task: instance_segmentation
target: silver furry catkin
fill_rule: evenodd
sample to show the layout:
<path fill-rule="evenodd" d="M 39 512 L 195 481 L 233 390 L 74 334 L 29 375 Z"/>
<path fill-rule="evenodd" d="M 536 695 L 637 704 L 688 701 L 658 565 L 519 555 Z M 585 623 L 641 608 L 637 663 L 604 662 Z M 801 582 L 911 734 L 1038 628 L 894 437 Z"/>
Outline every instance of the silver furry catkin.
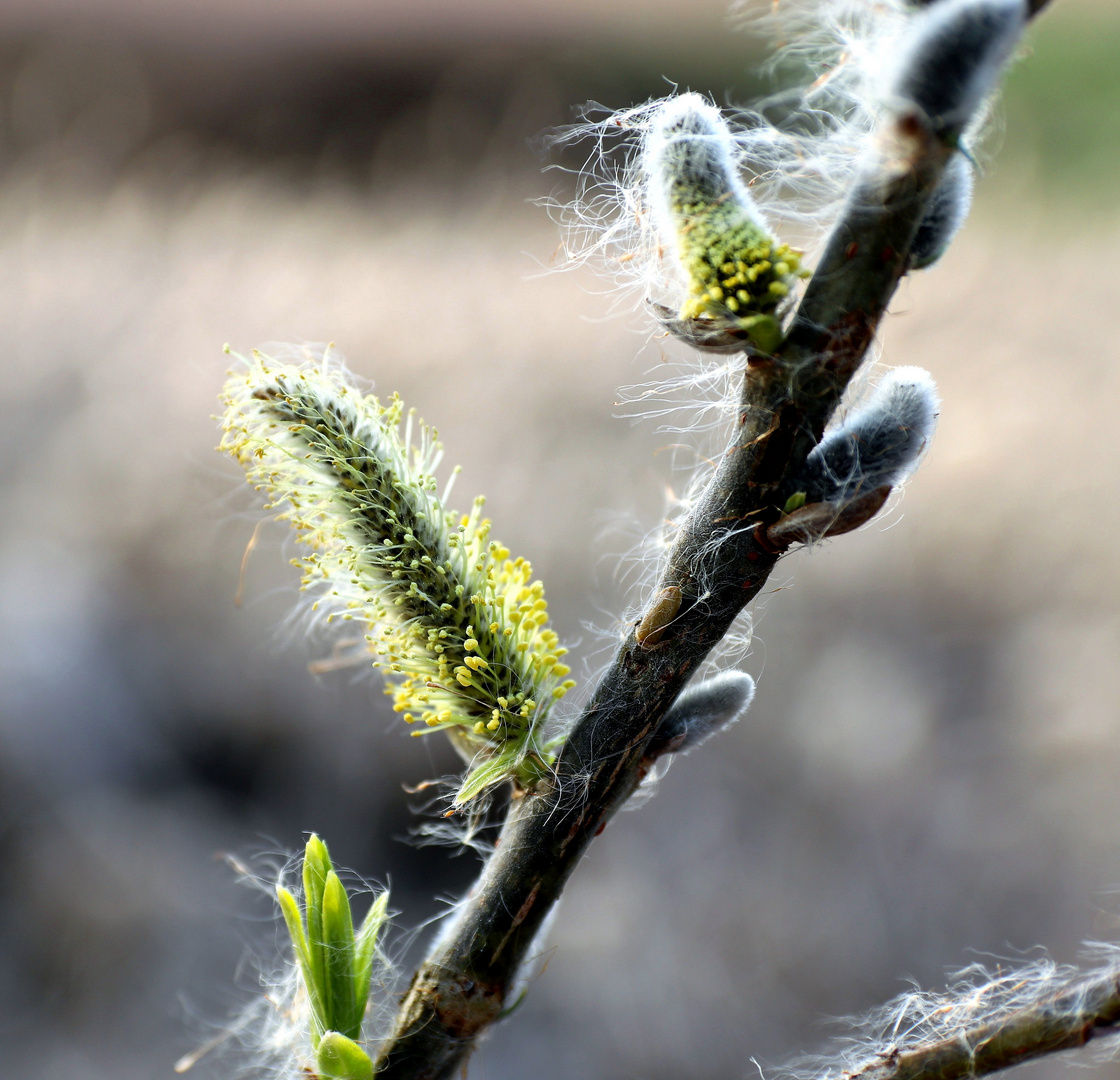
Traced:
<path fill-rule="evenodd" d="M 965 221 L 971 206 L 974 184 L 973 166 L 964 153 L 956 153 L 950 160 L 941 179 L 931 195 L 911 249 L 911 269 L 924 269 L 930 267 L 940 259 Z"/>
<path fill-rule="evenodd" d="M 740 671 L 731 670 L 722 672 L 685 689 L 667 713 L 647 746 L 646 756 L 652 759 L 667 753 L 688 752 L 738 721 L 749 709 L 755 693 L 755 684 L 752 677 Z"/>
<path fill-rule="evenodd" d="M 801 478 L 806 503 L 822 502 L 842 503 L 861 493 L 886 485 L 895 486 L 912 471 L 932 437 L 938 416 L 939 400 L 933 381 L 927 372 L 915 367 L 902 367 L 893 370 L 881 381 L 866 404 L 850 413 L 839 427 L 827 434 L 807 458 Z"/>
<path fill-rule="evenodd" d="M 888 99 L 918 109 L 947 143 L 955 140 L 993 90 L 1025 27 L 1027 13 L 1025 0 L 938 0 L 916 15 L 893 67 L 894 75 L 888 82 Z"/>
<path fill-rule="evenodd" d="M 890 372 L 878 385 L 867 403 L 853 411 L 811 451 L 795 480 L 795 490 L 786 501 L 783 516 L 766 530 L 766 541 L 780 551 L 793 543 L 810 543 L 849 532 L 868 522 L 881 511 L 892 489 L 912 473 L 930 440 L 937 422 L 939 398 L 929 373 L 914 367 L 903 367 Z"/>

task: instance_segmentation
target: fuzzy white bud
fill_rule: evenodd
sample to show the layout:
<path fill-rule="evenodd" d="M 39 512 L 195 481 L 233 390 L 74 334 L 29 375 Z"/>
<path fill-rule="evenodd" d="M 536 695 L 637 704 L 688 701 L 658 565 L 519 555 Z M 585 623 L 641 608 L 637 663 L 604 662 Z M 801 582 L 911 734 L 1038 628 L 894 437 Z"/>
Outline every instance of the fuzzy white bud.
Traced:
<path fill-rule="evenodd" d="M 941 179 L 931 195 L 911 249 L 911 268 L 923 269 L 932 265 L 940 259 L 965 221 L 971 206 L 974 183 L 972 164 L 963 153 L 955 153 L 949 162 Z"/>
<path fill-rule="evenodd" d="M 941 136 L 950 140 L 959 135 L 985 99 L 991 93 L 1025 26 L 1027 15 L 1025 0 L 936 0 L 915 16 L 888 83 L 888 99 L 918 108 L 927 117 Z"/>
<path fill-rule="evenodd" d="M 765 231 L 760 215 L 746 187 L 739 178 L 731 134 L 718 109 L 699 94 L 689 93 L 666 101 L 654 116 L 645 146 L 645 170 L 650 180 L 650 192 L 665 221 L 671 222 L 676 205 L 683 193 L 691 200 L 712 203 L 732 200 L 741 212 L 753 220 L 760 231 Z"/>
<path fill-rule="evenodd" d="M 665 753 L 686 752 L 700 745 L 713 735 L 731 726 L 747 712 L 754 697 L 755 684 L 750 675 L 732 669 L 718 674 L 684 690 L 666 714 L 646 749 L 646 757 L 655 758 Z"/>
<path fill-rule="evenodd" d="M 938 415 L 939 399 L 933 380 L 927 372 L 915 367 L 901 367 L 893 370 L 879 383 L 869 401 L 851 413 L 838 428 L 828 434 L 808 456 L 799 486 L 805 493 L 807 503 L 840 503 L 879 487 L 896 485 L 913 471 L 933 435 Z"/>

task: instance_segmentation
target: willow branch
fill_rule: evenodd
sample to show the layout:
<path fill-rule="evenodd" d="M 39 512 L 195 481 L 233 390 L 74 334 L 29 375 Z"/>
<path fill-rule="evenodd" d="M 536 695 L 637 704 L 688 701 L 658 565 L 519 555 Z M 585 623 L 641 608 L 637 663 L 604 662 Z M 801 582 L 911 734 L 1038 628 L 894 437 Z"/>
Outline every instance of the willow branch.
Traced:
<path fill-rule="evenodd" d="M 1074 979 L 1056 993 L 993 1020 L 960 1029 L 944 1039 L 908 1048 L 893 1048 L 860 1069 L 844 1073 L 848 1080 L 961 1080 L 966 1077 L 981 1077 L 1051 1053 L 1085 1046 L 1094 1039 L 1115 1035 L 1120 1028 L 1120 977 L 1114 969 L 1095 977 Z"/>
<path fill-rule="evenodd" d="M 651 635 L 631 629 L 567 739 L 553 776 L 513 798 L 497 847 L 475 885 L 415 975 L 375 1067 L 380 1080 L 443 1080 L 462 1066 L 479 1036 L 501 1015 L 544 920 L 589 844 L 642 780 L 650 764 L 644 747 L 688 679 L 766 582 L 782 551 L 766 540 L 766 529 L 777 520 L 808 454 L 817 443 L 868 348 L 902 274 L 927 201 L 952 152 L 920 115 L 908 112 L 888 122 L 837 223 L 781 346 L 774 355 L 748 355 L 735 429 L 708 485 L 678 532 L 656 589 L 657 596 L 679 598 L 679 608 Z"/>
<path fill-rule="evenodd" d="M 642 749 L 687 680 L 766 581 L 780 554 L 764 540 L 765 527 L 777 520 L 786 489 L 819 437 L 865 352 L 902 273 L 928 196 L 950 153 L 915 116 L 892 124 L 835 229 L 778 355 L 749 358 L 735 431 L 702 498 L 679 530 L 657 590 L 680 590 L 681 606 L 654 646 L 643 646 L 632 628 L 565 743 L 554 777 L 513 799 L 497 848 L 472 891 L 415 976 L 376 1066 L 382 1080 L 435 1080 L 453 1075 L 481 1033 L 498 1018 L 541 924 L 591 840 L 632 793 L 648 768 Z"/>

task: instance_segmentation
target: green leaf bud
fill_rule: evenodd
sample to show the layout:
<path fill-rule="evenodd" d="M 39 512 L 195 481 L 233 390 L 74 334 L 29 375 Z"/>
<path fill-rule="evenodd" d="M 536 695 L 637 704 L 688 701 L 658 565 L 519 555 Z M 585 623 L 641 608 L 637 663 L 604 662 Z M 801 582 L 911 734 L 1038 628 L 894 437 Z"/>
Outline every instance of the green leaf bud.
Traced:
<path fill-rule="evenodd" d="M 344 886 L 332 866 L 327 846 L 313 833 L 306 845 L 302 868 L 303 893 L 302 906 L 290 890 L 280 885 L 276 895 L 293 945 L 293 954 L 305 988 L 310 1009 L 310 1037 L 313 1048 L 320 1050 L 328 1034 L 351 1043 L 360 1037 L 372 975 L 378 934 L 386 919 L 388 894 L 380 894 L 355 934 L 349 900 Z M 350 1076 L 350 1073 L 328 1073 L 332 1076 Z"/>
<path fill-rule="evenodd" d="M 330 1031 L 325 1033 L 320 1042 L 317 1053 L 317 1065 L 320 1076 L 332 1080 L 372 1080 L 373 1066 L 371 1058 L 357 1043 L 336 1031 Z"/>

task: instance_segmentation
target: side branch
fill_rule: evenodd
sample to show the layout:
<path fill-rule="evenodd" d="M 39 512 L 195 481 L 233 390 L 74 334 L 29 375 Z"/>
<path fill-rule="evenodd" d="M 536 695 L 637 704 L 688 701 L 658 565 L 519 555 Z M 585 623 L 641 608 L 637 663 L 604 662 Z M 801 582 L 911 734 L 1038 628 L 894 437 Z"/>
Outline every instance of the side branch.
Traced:
<path fill-rule="evenodd" d="M 1082 1047 L 1095 1039 L 1115 1035 L 1120 1028 L 1120 976 L 1114 969 L 1096 977 L 1077 978 L 1055 994 L 989 1022 L 966 1027 L 944 1039 L 910 1048 L 893 1048 L 859 1070 L 845 1073 L 849 1080 L 962 1080 L 966 1077 L 980 1077 L 1055 1052 Z"/>

